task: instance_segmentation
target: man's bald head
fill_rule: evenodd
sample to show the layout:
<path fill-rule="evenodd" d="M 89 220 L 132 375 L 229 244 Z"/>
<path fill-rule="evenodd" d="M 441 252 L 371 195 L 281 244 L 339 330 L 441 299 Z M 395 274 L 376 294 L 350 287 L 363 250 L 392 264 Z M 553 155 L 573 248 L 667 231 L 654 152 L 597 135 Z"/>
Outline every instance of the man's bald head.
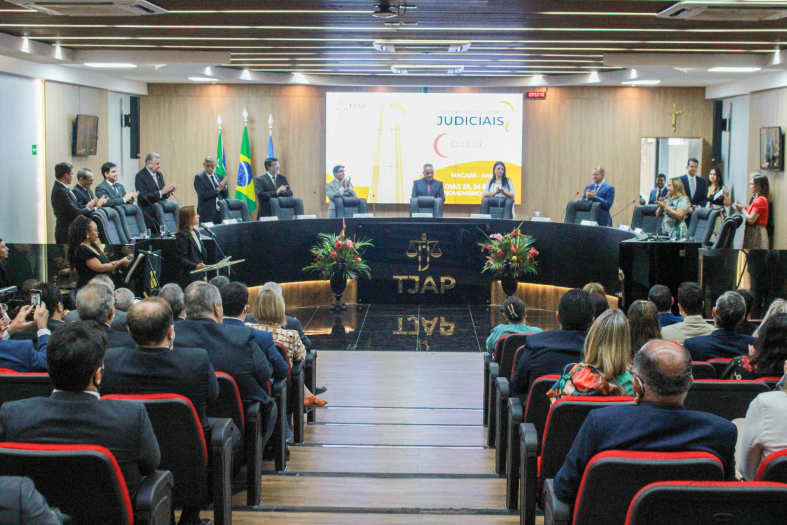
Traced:
<path fill-rule="evenodd" d="M 684 397 L 693 382 L 691 356 L 683 347 L 667 341 L 659 340 L 652 340 L 643 346 L 634 358 L 634 371 L 637 377 L 643 382 L 650 401 L 657 401 L 661 398 L 668 398 L 678 396 Z"/>
<path fill-rule="evenodd" d="M 173 315 L 172 310 L 168 302 L 158 297 L 150 297 L 132 306 L 128 311 L 127 320 L 129 333 L 137 345 L 142 346 L 158 345 L 167 338 L 170 328 L 173 324 Z"/>

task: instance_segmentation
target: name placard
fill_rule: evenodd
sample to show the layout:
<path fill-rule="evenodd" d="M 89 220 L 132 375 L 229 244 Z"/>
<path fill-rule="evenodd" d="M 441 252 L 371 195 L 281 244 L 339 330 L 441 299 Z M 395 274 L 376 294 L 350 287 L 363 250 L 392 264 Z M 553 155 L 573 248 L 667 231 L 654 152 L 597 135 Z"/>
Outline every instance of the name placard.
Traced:
<path fill-rule="evenodd" d="M 433 218 L 433 213 L 413 213 L 412 212 L 411 217 L 416 218 Z"/>

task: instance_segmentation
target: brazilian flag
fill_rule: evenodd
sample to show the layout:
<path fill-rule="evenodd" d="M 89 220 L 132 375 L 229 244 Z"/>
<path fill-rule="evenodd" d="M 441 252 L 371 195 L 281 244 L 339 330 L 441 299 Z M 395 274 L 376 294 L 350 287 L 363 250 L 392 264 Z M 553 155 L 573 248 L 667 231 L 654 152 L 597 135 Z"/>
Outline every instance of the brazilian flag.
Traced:
<path fill-rule="evenodd" d="M 250 212 L 256 209 L 255 193 L 254 191 L 252 169 L 250 163 L 250 151 L 247 128 L 245 125 L 243 135 L 240 154 L 240 160 L 237 179 L 235 198 L 246 201 Z"/>

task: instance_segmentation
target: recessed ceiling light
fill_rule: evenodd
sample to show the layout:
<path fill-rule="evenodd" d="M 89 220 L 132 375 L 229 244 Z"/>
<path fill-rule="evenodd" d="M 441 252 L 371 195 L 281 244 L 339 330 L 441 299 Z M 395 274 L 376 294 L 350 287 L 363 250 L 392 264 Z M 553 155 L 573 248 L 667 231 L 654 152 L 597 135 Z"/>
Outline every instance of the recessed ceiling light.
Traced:
<path fill-rule="evenodd" d="M 661 80 L 632 80 L 630 81 L 625 81 L 621 83 L 624 85 L 628 85 L 637 86 L 639 85 L 644 86 L 655 85 L 660 84 Z"/>
<path fill-rule="evenodd" d="M 250 69 L 244 69 L 240 76 L 240 79 L 243 80 L 248 80 L 248 81 L 252 80 L 251 74 L 249 70 Z"/>
<path fill-rule="evenodd" d="M 707 70 L 710 72 L 719 72 L 738 73 L 742 73 L 755 72 L 761 70 L 761 67 L 715 67 Z"/>
<path fill-rule="evenodd" d="M 133 64 L 129 63 L 84 63 L 85 66 L 96 68 L 136 68 L 137 66 Z"/>
<path fill-rule="evenodd" d="M 188 77 L 189 80 L 196 82 L 215 82 L 219 79 L 203 77 L 198 77 L 194 76 L 196 77 Z"/>

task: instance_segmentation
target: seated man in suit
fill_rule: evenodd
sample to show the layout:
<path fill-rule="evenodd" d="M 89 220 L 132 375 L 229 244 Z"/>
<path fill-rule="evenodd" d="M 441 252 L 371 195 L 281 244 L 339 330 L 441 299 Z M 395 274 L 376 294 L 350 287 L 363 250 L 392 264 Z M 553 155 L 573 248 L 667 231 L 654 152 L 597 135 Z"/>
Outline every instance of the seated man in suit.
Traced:
<path fill-rule="evenodd" d="M 94 181 L 94 176 L 91 170 L 84 168 L 77 172 L 77 184 L 74 186 L 73 191 L 76 197 L 80 207 L 86 207 L 87 203 L 93 201 L 97 201 L 97 208 L 100 208 L 106 204 L 108 199 L 104 198 L 96 198 L 91 189 Z"/>
<path fill-rule="evenodd" d="M 585 187 L 582 200 L 600 202 L 600 207 L 598 221 L 599 226 L 613 226 L 612 219 L 609 211 L 614 202 L 615 194 L 615 188 L 604 181 L 605 175 L 605 171 L 603 167 L 595 167 L 591 174 L 593 183 Z"/>
<path fill-rule="evenodd" d="M 647 204 L 650 205 L 657 204 L 658 199 L 662 198 L 666 198 L 668 191 L 666 187 L 666 178 L 665 174 L 659 173 L 656 178 L 656 187 L 651 190 Z M 640 198 L 639 203 L 641 205 L 645 205 L 646 203 L 644 199 Z"/>
<path fill-rule="evenodd" d="M 138 191 L 127 192 L 122 184 L 118 182 L 119 175 L 116 164 L 109 162 L 105 162 L 101 168 L 101 172 L 104 179 L 96 188 L 95 193 L 97 197 L 106 199 L 105 206 L 112 207 L 127 203 L 133 204 L 138 195 Z"/>
<path fill-rule="evenodd" d="M 5 403 L 0 409 L 0 440 L 13 442 L 51 444 L 89 444 L 105 447 L 114 455 L 124 476 L 132 500 L 144 476 L 153 472 L 160 463 L 160 450 L 144 404 L 118 400 L 100 400 L 98 388 L 103 378 L 103 360 L 106 348 L 106 339 L 101 331 L 94 328 L 91 323 L 75 322 L 62 327 L 51 337 L 47 354 L 48 371 L 55 390 L 49 398 L 38 397 Z"/>
<path fill-rule="evenodd" d="M 326 184 L 326 195 L 329 201 L 329 210 L 328 214 L 329 218 L 336 217 L 336 206 L 334 200 L 337 197 L 357 197 L 349 177 L 345 176 L 345 167 L 337 164 L 333 169 L 334 180 Z"/>
<path fill-rule="evenodd" d="M 543 332 L 528 336 L 523 353 L 511 378 L 510 387 L 513 395 L 526 398 L 531 384 L 541 376 L 552 374 L 562 374 L 568 364 L 581 362 L 587 331 L 594 322 L 594 313 L 588 292 L 580 289 L 572 289 L 562 295 L 555 318 L 562 329 Z"/>
<path fill-rule="evenodd" d="M 220 178 L 215 175 L 216 163 L 215 158 L 209 156 L 204 158 L 203 167 L 203 171 L 195 176 L 194 183 L 194 188 L 198 197 L 198 203 L 197 212 L 203 222 L 211 222 L 215 224 L 221 224 L 219 200 L 226 200 L 229 196 L 228 181 L 227 177 Z"/>
<path fill-rule="evenodd" d="M 282 197 L 292 197 L 293 193 L 290 189 L 288 183 L 287 178 L 279 173 L 279 163 L 277 158 L 266 158 L 264 162 L 266 173 L 259 176 L 254 179 L 254 188 L 257 199 L 260 205 L 259 216 L 272 216 L 271 199 Z"/>
<path fill-rule="evenodd" d="M 684 319 L 683 317 L 674 315 L 671 310 L 674 303 L 674 299 L 669 288 L 663 285 L 654 285 L 649 291 L 648 296 L 648 300 L 654 303 L 658 311 L 659 327 L 661 328 L 682 322 Z"/>
<path fill-rule="evenodd" d="M 157 202 L 168 199 L 178 188 L 178 186 L 170 183 L 165 183 L 162 173 L 159 171 L 161 163 L 160 155 L 156 153 L 149 153 L 145 159 L 145 167 L 136 174 L 135 179 L 135 188 L 138 192 L 138 201 L 140 206 L 145 213 L 145 223 L 151 230 L 158 231 L 158 225 L 153 218 L 154 214 L 151 208 Z"/>
<path fill-rule="evenodd" d="M 735 480 L 735 451 L 737 432 L 735 424 L 713 414 L 684 409 L 683 402 L 693 382 L 691 356 L 680 346 L 661 340 L 651 340 L 635 355 L 632 373 L 636 405 L 606 407 L 591 411 L 578 433 L 563 465 L 556 475 L 554 481 L 555 494 L 561 501 L 573 505 L 586 467 L 594 455 L 609 450 L 623 450 L 649 452 L 703 451 L 713 454 L 723 463 L 726 481 Z"/>
<path fill-rule="evenodd" d="M 43 495 L 37 491 L 33 482 L 30 478 L 17 476 L 0 476 L 0 523 L 7 525 L 61 525 L 65 523 L 71 523 L 71 519 L 63 514 L 58 509 L 49 507 Z"/>
<path fill-rule="evenodd" d="M 678 289 L 678 302 L 679 308 L 683 321 L 662 328 L 661 333 L 663 340 L 672 341 L 682 345 L 687 338 L 704 335 L 708 335 L 713 331 L 713 327 L 704 321 L 702 316 L 702 312 L 704 304 L 703 294 L 702 290 L 697 283 L 689 282 L 683 282 Z"/>
<path fill-rule="evenodd" d="M 84 206 L 80 206 L 76 196 L 69 186 L 74 176 L 73 165 L 63 162 L 55 165 L 55 175 L 56 179 L 51 192 L 51 203 L 56 220 L 55 235 L 55 243 L 60 244 L 68 244 L 68 229 L 75 218 L 81 215 L 89 216 L 98 205 L 98 199 L 93 199 Z"/>
<path fill-rule="evenodd" d="M 116 313 L 121 311 L 127 313 L 130 308 L 134 303 L 136 298 L 131 290 L 127 288 L 119 288 L 114 291 L 115 307 Z"/>
<path fill-rule="evenodd" d="M 34 288 L 41 291 L 41 302 L 46 308 L 49 314 L 49 319 L 46 326 L 52 333 L 66 322 L 63 320 L 64 314 L 64 308 L 62 300 L 62 295 L 57 285 L 44 282 L 36 283 Z M 37 335 L 38 327 L 33 323 L 32 325 L 13 333 L 10 338 L 13 340 L 24 340 L 33 341 L 34 346 L 37 348 Z"/>
<path fill-rule="evenodd" d="M 687 173 L 679 177 L 683 183 L 684 188 L 690 200 L 692 206 L 688 211 L 689 215 L 695 209 L 699 207 L 705 207 L 708 202 L 708 188 L 706 179 L 697 175 L 699 164 L 698 159 L 690 158 L 687 163 Z"/>
<path fill-rule="evenodd" d="M 437 198 L 444 202 L 445 198 L 443 182 L 438 180 L 434 180 L 434 166 L 428 163 L 424 164 L 422 173 L 423 178 L 414 181 L 411 197 L 415 198 L 423 196 L 429 196 Z"/>
<path fill-rule="evenodd" d="M 127 327 L 126 322 L 126 313 L 121 311 L 115 311 L 111 324 L 112 330 L 121 331 L 126 331 Z M 115 286 L 110 277 L 105 274 L 100 274 L 89 281 L 88 284 L 101 284 L 107 286 L 114 295 Z M 68 323 L 81 320 L 77 308 L 66 313 L 63 319 Z"/>
<path fill-rule="evenodd" d="M 747 335 L 739 334 L 735 332 L 736 327 L 744 320 L 746 308 L 744 299 L 737 292 L 727 291 L 717 299 L 713 312 L 715 330 L 709 335 L 687 338 L 684 342 L 684 346 L 691 354 L 693 361 L 706 361 L 713 358 L 731 358 L 743 355 L 748 355 L 750 345 L 756 344 L 757 338 Z"/>
<path fill-rule="evenodd" d="M 158 297 L 166 301 L 172 310 L 174 318 L 174 322 L 178 323 L 185 320 L 185 297 L 182 289 L 177 283 L 169 283 L 160 289 Z"/>
<path fill-rule="evenodd" d="M 132 348 L 136 346 L 127 331 L 113 330 L 111 326 L 116 311 L 114 307 L 114 295 L 110 288 L 101 283 L 87 284 L 77 293 L 76 300 L 77 310 L 81 321 L 91 321 L 96 323 L 105 333 L 109 348 L 121 347 Z"/>
<path fill-rule="evenodd" d="M 33 306 L 29 305 L 23 306 L 13 321 L 6 327 L 4 323 L 0 322 L 0 360 L 0 368 L 6 368 L 21 372 L 45 372 L 47 368 L 47 345 L 51 332 L 47 327 L 48 313 L 45 305 L 41 303 L 35 309 L 33 322 L 27 322 L 26 317 L 33 310 Z M 10 340 L 10 336 L 16 331 L 26 328 L 31 325 L 37 327 L 37 346 L 31 340 Z"/>

